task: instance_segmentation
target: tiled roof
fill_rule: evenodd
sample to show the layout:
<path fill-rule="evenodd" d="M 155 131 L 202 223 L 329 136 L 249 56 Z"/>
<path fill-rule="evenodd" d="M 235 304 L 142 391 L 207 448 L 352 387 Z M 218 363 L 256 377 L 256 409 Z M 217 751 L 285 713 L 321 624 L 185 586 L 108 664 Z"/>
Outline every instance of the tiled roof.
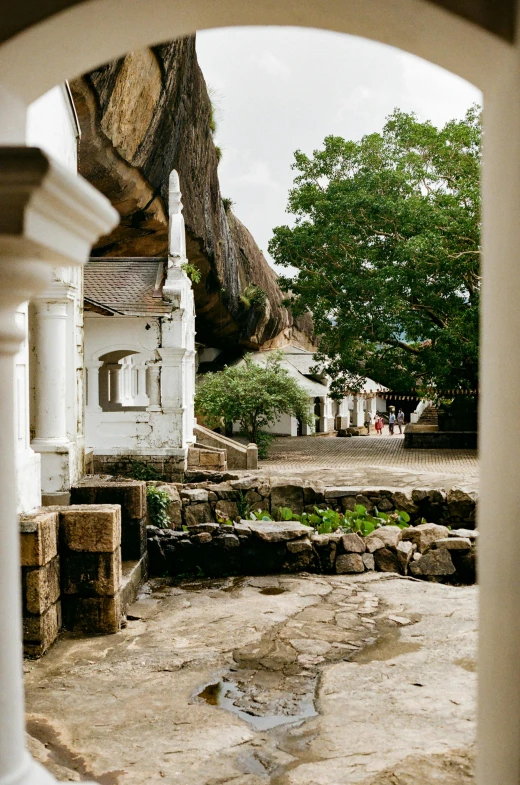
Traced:
<path fill-rule="evenodd" d="M 171 313 L 173 305 L 162 300 L 162 291 L 163 275 L 166 263 L 166 258 L 108 258 L 91 258 L 85 268 L 84 295 L 86 303 L 106 309 L 117 314 L 130 315 L 159 316 Z"/>

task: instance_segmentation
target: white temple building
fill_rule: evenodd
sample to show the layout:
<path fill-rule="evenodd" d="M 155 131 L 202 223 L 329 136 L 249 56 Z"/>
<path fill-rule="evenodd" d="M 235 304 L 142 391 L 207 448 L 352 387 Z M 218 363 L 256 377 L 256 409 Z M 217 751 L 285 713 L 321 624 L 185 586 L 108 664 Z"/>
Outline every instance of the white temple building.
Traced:
<path fill-rule="evenodd" d="M 160 471 L 170 479 L 177 479 L 186 465 L 188 447 L 194 443 L 195 329 L 195 310 L 191 282 L 181 266 L 186 263 L 185 234 L 178 174 L 174 170 L 170 176 L 169 201 L 170 220 L 169 233 L 169 254 L 167 258 L 92 258 L 85 268 L 85 361 L 87 385 L 86 414 L 86 441 L 93 454 L 94 471 L 118 472 L 128 459 L 160 465 Z"/>

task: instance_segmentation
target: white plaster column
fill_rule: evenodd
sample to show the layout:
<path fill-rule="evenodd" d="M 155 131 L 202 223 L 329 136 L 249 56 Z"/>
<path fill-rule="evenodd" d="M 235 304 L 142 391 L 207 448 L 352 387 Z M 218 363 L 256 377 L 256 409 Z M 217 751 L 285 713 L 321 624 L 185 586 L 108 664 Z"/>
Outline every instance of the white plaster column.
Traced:
<path fill-rule="evenodd" d="M 152 411 L 161 412 L 161 381 L 160 383 L 161 365 L 155 362 L 150 362 L 146 364 L 147 366 L 147 391 L 149 399 L 148 411 Z"/>
<path fill-rule="evenodd" d="M 484 122 L 483 209 L 483 250 L 481 316 L 481 383 L 479 436 L 480 474 L 478 575 L 480 598 L 478 675 L 479 686 L 477 780 L 478 785 L 517 785 L 520 781 L 520 542 L 519 529 L 520 443 L 518 426 L 514 422 L 504 425 L 504 412 L 509 412 L 520 387 L 520 204 L 520 53 L 517 46 L 511 60 L 497 61 L 491 88 L 485 95 Z"/>
<path fill-rule="evenodd" d="M 115 212 L 101 195 L 81 179 L 55 166 L 38 150 L 27 148 L 0 148 L 0 477 L 0 657 L 0 785 L 45 785 L 56 782 L 54 777 L 31 758 L 25 745 L 22 651 L 19 533 L 16 512 L 14 357 L 25 336 L 16 323 L 16 312 L 21 303 L 32 298 L 50 282 L 56 260 L 64 264 L 84 263 L 94 240 L 111 229 L 117 220 Z"/>
<path fill-rule="evenodd" d="M 361 395 L 354 395 L 353 423 L 353 426 L 358 427 L 364 427 L 364 397 Z"/>
<path fill-rule="evenodd" d="M 106 366 L 108 374 L 108 400 L 110 404 L 117 404 L 121 405 L 121 365 L 118 363 L 106 363 Z"/>
<path fill-rule="evenodd" d="M 135 363 L 136 395 L 135 393 L 134 404 L 136 406 L 148 406 L 150 402 L 146 391 L 147 387 L 146 378 L 147 380 L 147 367 L 145 361 Z"/>
<path fill-rule="evenodd" d="M 66 414 L 66 369 L 67 347 L 67 302 L 62 300 L 53 300 L 47 299 L 52 293 L 46 294 L 35 300 L 34 351 L 35 377 L 35 410 L 34 421 L 35 435 L 31 446 L 36 451 L 51 449 L 56 445 L 68 444 Z"/>
<path fill-rule="evenodd" d="M 375 394 L 368 399 L 367 403 L 368 409 L 370 416 L 371 424 L 374 424 L 377 412 L 377 399 Z"/>
<path fill-rule="evenodd" d="M 87 412 L 102 412 L 102 407 L 100 406 L 99 389 L 99 369 L 103 366 L 103 362 L 99 361 L 92 361 L 86 366 L 87 386 L 87 393 L 86 408 Z"/>
<path fill-rule="evenodd" d="M 338 427 L 341 429 L 345 429 L 350 427 L 350 419 L 349 398 L 343 398 L 339 403 L 338 419 L 339 419 Z"/>

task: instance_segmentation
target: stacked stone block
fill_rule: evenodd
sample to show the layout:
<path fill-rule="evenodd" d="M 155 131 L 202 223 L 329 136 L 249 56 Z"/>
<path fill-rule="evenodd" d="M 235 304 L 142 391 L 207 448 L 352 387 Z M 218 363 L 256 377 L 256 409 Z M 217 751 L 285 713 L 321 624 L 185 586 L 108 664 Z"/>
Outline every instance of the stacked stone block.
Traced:
<path fill-rule="evenodd" d="M 76 485 L 71 488 L 71 503 L 85 505 L 103 504 L 120 505 L 121 509 L 121 548 L 123 561 L 139 560 L 146 555 L 146 483 L 138 480 L 105 476 L 87 476 Z"/>
<path fill-rule="evenodd" d="M 58 513 L 50 511 L 40 511 L 33 514 L 22 516 L 20 521 L 22 581 L 24 655 L 31 657 L 39 657 L 49 648 L 56 638 L 61 627 L 60 576 L 60 563 L 58 553 Z"/>
<path fill-rule="evenodd" d="M 60 549 L 62 569 L 61 581 L 64 624 L 68 629 L 94 633 L 116 633 L 121 627 L 121 509 L 119 505 L 73 505 L 60 509 Z"/>

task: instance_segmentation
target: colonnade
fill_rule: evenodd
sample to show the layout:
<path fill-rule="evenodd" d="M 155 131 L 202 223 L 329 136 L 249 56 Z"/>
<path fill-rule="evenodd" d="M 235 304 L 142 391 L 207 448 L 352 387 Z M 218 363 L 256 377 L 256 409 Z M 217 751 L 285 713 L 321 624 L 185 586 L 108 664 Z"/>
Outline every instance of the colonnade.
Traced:
<path fill-rule="evenodd" d="M 21 647 L 21 611 L 19 537 L 16 512 L 15 402 L 15 357 L 25 337 L 25 331 L 19 327 L 17 314 L 21 304 L 39 297 L 43 298 L 37 306 L 40 321 L 38 343 L 46 360 L 58 374 L 57 383 L 41 361 L 39 369 L 42 384 L 51 399 L 37 410 L 38 439 L 54 443 L 65 435 L 63 414 L 53 398 L 62 403 L 62 371 L 55 366 L 55 350 L 64 340 L 64 311 L 62 302 L 46 298 L 46 291 L 52 284 L 52 271 L 58 265 L 82 264 L 86 261 L 92 244 L 100 236 L 109 232 L 117 222 L 117 214 L 105 198 L 83 180 L 54 165 L 41 151 L 29 148 L 0 147 L 0 390 L 2 409 L 2 426 L 0 430 L 0 497 L 2 501 L 0 532 L 2 546 L 0 551 L 0 782 L 4 785 L 42 785 L 55 782 L 54 778 L 31 758 L 26 748 Z"/>

